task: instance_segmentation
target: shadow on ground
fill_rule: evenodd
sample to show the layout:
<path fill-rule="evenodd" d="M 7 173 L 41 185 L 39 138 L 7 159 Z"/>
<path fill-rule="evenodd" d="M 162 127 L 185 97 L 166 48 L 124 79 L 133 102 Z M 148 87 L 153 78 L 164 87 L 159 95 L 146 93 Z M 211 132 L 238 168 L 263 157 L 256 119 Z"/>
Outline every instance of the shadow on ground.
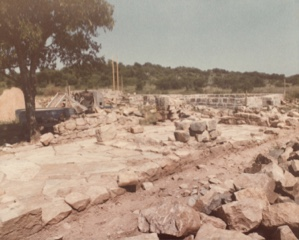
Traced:
<path fill-rule="evenodd" d="M 24 141 L 25 141 L 25 133 L 24 135 L 25 129 L 20 124 L 16 123 L 0 123 L 0 146 L 6 144 L 4 143 L 13 144 L 18 143 Z"/>

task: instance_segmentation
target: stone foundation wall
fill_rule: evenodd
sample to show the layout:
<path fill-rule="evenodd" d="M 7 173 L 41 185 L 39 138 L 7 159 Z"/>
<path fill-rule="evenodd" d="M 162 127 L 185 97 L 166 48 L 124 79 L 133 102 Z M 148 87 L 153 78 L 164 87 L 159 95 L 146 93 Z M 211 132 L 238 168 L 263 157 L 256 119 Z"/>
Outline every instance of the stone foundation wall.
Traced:
<path fill-rule="evenodd" d="M 279 106 L 283 98 L 283 94 L 223 94 L 195 94 L 193 95 L 159 95 L 162 96 L 167 96 L 170 100 L 170 104 L 175 100 L 186 104 L 207 106 L 217 108 L 228 108 L 232 109 L 241 106 L 246 106 L 252 108 L 260 108 L 270 106 Z M 154 99 L 155 99 L 153 95 L 145 95 L 143 98 L 143 104 L 154 104 Z M 136 98 L 135 101 L 136 104 Z M 141 101 L 141 99 L 138 100 Z"/>
<path fill-rule="evenodd" d="M 239 106 L 246 106 L 252 108 L 260 108 L 268 106 L 279 106 L 283 98 L 283 94 L 272 94 L 270 95 L 262 94 L 209 94 L 200 94 L 194 95 L 186 96 L 186 101 L 191 104 L 196 105 L 203 105 L 218 108 L 235 108 Z"/>

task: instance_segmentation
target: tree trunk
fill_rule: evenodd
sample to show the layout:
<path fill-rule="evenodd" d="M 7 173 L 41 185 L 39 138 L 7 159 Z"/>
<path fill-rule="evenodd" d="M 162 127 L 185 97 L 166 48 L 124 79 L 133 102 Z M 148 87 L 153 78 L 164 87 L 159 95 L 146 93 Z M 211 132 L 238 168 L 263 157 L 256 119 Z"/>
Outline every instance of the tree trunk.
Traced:
<path fill-rule="evenodd" d="M 33 75 L 28 72 L 26 67 L 24 68 L 20 68 L 20 72 L 22 84 L 22 89 L 24 96 L 25 103 L 26 117 L 26 139 L 28 142 L 36 140 L 39 135 L 39 131 L 35 115 L 35 105 L 36 87 L 36 83 L 35 74 Z"/>

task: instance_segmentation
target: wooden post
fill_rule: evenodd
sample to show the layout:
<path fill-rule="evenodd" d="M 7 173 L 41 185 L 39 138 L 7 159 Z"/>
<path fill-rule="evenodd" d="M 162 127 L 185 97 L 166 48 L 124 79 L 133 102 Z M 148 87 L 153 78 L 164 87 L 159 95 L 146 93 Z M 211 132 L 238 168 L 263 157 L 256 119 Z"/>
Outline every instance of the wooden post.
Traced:
<path fill-rule="evenodd" d="M 116 64 L 116 74 L 117 88 L 118 92 L 120 89 L 119 74 L 119 72 L 118 59 L 117 57 Z"/>
<path fill-rule="evenodd" d="M 123 92 L 124 89 L 122 88 L 124 87 L 123 84 L 123 76 L 121 76 L 121 91 Z"/>
<path fill-rule="evenodd" d="M 114 92 L 115 88 L 115 77 L 114 68 L 114 64 L 113 57 L 111 61 L 112 65 L 112 89 Z"/>
<path fill-rule="evenodd" d="M 284 77 L 284 90 L 283 97 L 285 101 L 286 93 L 286 79 Z"/>

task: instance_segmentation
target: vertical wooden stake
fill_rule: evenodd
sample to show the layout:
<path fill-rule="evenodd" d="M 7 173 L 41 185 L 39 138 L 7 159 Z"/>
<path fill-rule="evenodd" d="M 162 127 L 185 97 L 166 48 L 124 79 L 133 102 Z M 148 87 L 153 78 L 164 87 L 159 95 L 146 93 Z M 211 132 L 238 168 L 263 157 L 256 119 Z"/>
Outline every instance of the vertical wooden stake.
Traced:
<path fill-rule="evenodd" d="M 121 76 L 121 90 L 123 93 L 123 86 L 124 88 L 123 83 L 123 76 Z"/>
<path fill-rule="evenodd" d="M 120 88 L 119 75 L 119 73 L 118 59 L 118 57 L 116 63 L 116 73 L 117 85 L 117 89 L 119 92 Z"/>
<path fill-rule="evenodd" d="M 284 77 L 284 91 L 283 96 L 285 101 L 286 93 L 286 79 Z"/>
<path fill-rule="evenodd" d="M 112 65 L 112 89 L 114 92 L 115 88 L 115 77 L 114 68 L 114 64 L 113 57 L 111 61 Z"/>

